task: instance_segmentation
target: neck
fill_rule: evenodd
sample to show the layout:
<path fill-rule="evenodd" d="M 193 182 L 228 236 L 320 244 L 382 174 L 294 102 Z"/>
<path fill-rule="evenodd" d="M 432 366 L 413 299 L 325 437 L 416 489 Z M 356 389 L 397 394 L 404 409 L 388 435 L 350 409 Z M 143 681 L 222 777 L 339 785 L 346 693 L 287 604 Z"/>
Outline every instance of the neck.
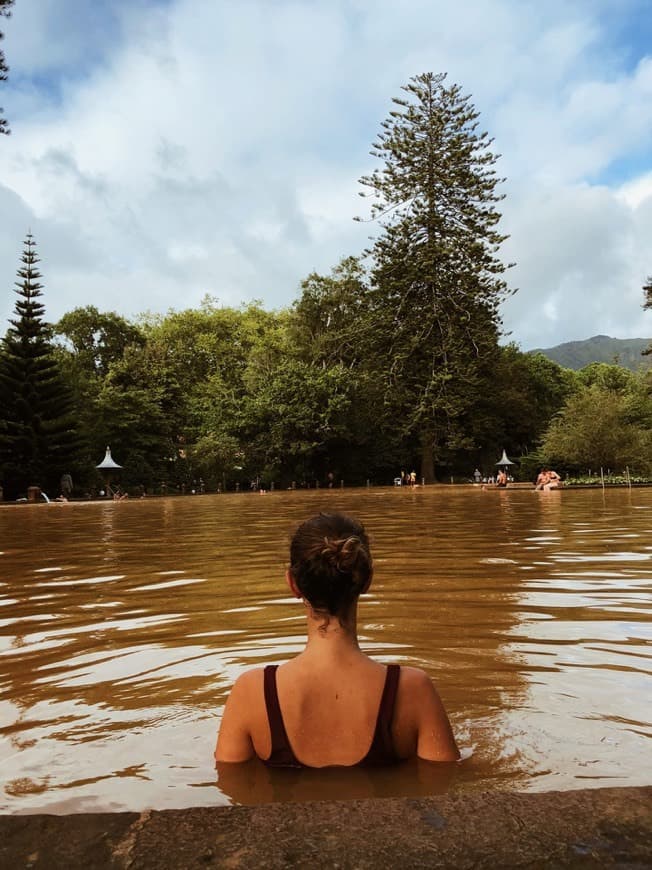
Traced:
<path fill-rule="evenodd" d="M 313 611 L 307 603 L 307 639 L 306 652 L 324 652 L 337 653 L 343 651 L 359 650 L 357 634 L 357 606 L 353 606 L 348 612 L 339 616 L 324 615 Z"/>

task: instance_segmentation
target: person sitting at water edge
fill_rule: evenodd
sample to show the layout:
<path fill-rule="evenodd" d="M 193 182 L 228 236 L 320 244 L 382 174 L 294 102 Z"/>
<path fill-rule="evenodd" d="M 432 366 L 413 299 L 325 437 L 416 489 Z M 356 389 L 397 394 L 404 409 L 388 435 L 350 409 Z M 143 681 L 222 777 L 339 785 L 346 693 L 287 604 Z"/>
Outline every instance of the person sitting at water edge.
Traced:
<path fill-rule="evenodd" d="M 544 490 L 548 490 L 561 488 L 562 484 L 561 478 L 556 471 L 552 470 L 548 470 L 547 475 L 547 480 L 544 485 Z"/>
<path fill-rule="evenodd" d="M 307 618 L 307 642 L 304 651 L 283 665 L 252 669 L 239 676 L 226 703 L 215 751 L 216 762 L 244 762 L 256 756 L 272 767 L 318 767 L 386 764 L 416 756 L 430 761 L 457 761 L 459 754 L 445 709 L 428 675 L 417 668 L 377 663 L 359 649 L 356 621 L 359 596 L 369 590 L 373 571 L 368 538 L 361 522 L 341 514 L 321 514 L 301 524 L 292 538 L 286 581 L 293 595 L 303 601 Z"/>
<path fill-rule="evenodd" d="M 539 474 L 536 481 L 535 488 L 537 490 L 548 490 L 561 488 L 562 484 L 561 477 L 553 470 L 548 469 L 544 467 Z"/>

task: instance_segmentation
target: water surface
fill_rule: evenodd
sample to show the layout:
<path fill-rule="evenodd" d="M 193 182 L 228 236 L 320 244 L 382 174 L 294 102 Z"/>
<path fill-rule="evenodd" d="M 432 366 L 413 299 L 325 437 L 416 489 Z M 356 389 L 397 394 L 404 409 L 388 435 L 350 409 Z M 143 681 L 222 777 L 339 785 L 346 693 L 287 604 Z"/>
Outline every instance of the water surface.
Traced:
<path fill-rule="evenodd" d="M 648 784 L 652 709 L 650 594 L 652 575 L 652 489 L 546 492 L 435 487 L 414 490 L 388 489 L 288 492 L 2 507 L 0 515 L 0 812 L 132 810 L 259 801 L 497 789 L 541 790 L 592 786 Z M 256 762 L 215 774 L 212 755 L 221 710 L 233 680 L 248 667 L 285 660 L 303 648 L 303 606 L 288 595 L 284 582 L 288 538 L 296 523 L 321 509 L 343 510 L 362 517 L 372 537 L 376 572 L 372 588 L 360 604 L 361 645 L 378 659 L 423 667 L 438 685 L 466 760 L 455 766 L 412 763 L 391 771 L 272 774 Z"/>

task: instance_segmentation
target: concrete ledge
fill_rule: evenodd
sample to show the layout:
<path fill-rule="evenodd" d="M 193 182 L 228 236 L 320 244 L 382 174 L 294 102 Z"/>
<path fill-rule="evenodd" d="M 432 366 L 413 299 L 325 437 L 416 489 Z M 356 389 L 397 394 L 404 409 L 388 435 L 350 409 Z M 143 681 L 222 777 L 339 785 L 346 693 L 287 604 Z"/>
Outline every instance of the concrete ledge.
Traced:
<path fill-rule="evenodd" d="M 595 867 L 646 868 L 652 866 L 652 788 L 601 789 L 536 794 L 496 793 L 441 796 L 423 799 L 383 799 L 189 809 L 110 814 L 0 816 L 0 868 L 8 868 L 148 870 L 174 868 L 262 868 L 313 867 L 371 870 L 387 868 L 486 868 Z"/>

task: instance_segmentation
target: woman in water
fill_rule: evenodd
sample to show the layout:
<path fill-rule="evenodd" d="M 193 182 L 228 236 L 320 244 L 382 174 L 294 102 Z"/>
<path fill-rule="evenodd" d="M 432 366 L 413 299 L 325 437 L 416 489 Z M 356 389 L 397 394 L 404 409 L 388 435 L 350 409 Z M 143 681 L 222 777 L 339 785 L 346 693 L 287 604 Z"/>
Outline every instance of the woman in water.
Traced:
<path fill-rule="evenodd" d="M 303 651 L 285 664 L 250 670 L 241 675 L 234 685 L 225 708 L 215 752 L 217 762 L 244 762 L 256 756 L 272 767 L 318 767 L 386 764 L 416 756 L 431 761 L 454 761 L 460 757 L 444 707 L 426 672 L 412 667 L 380 664 L 367 656 L 358 645 L 356 621 L 359 596 L 368 591 L 372 578 L 372 563 L 367 536 L 360 522 L 340 514 L 321 514 L 300 524 L 291 542 L 289 568 L 285 576 L 291 592 L 305 604 L 307 619 L 307 644 Z"/>

